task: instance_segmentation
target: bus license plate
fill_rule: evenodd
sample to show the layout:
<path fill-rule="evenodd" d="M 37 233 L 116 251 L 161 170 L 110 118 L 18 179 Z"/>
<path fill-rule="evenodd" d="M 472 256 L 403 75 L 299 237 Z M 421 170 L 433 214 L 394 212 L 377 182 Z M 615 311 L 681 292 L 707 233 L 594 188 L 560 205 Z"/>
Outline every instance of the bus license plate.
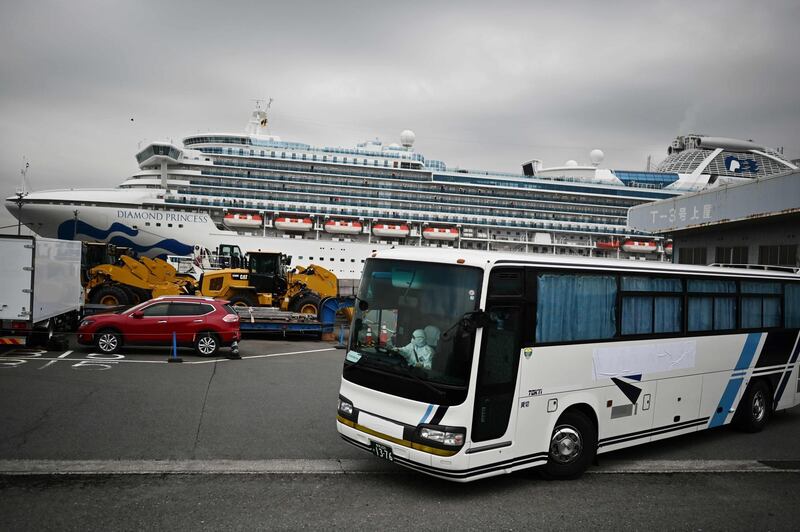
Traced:
<path fill-rule="evenodd" d="M 380 458 L 385 459 L 389 461 L 393 461 L 393 456 L 392 449 L 389 447 L 376 442 L 372 442 L 372 450 L 375 455 Z"/>

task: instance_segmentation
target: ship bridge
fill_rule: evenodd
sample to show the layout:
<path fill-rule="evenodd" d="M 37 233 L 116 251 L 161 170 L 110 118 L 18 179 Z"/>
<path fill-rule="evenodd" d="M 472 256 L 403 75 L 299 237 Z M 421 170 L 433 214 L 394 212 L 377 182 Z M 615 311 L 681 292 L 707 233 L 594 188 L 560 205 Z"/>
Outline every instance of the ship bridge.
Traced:
<path fill-rule="evenodd" d="M 150 167 L 160 166 L 161 188 L 167 189 L 167 168 L 168 164 L 177 164 L 182 156 L 184 152 L 174 144 L 168 143 L 157 142 L 150 144 L 135 155 L 140 168 L 143 169 Z"/>

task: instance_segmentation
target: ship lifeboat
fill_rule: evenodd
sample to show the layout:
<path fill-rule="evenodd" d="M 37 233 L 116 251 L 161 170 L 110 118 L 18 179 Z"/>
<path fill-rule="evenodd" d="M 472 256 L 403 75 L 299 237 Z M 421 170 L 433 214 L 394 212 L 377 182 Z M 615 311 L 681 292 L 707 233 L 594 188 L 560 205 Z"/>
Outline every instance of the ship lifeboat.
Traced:
<path fill-rule="evenodd" d="M 261 227 L 263 220 L 261 216 L 257 214 L 225 214 L 223 221 L 224 225 L 228 227 L 245 228 L 256 228 Z"/>
<path fill-rule="evenodd" d="M 671 242 L 667 242 L 664 246 L 664 252 L 668 255 L 672 255 L 673 251 L 673 243 Z"/>
<path fill-rule="evenodd" d="M 621 249 L 626 252 L 635 253 L 652 253 L 657 250 L 657 246 L 654 241 L 646 240 L 641 240 L 627 239 L 622 243 Z"/>
<path fill-rule="evenodd" d="M 428 227 L 423 230 L 423 238 L 430 240 L 444 240 L 451 241 L 456 239 L 459 234 L 458 229 L 454 228 Z"/>
<path fill-rule="evenodd" d="M 617 250 L 620 246 L 620 241 L 613 239 L 603 239 L 596 242 L 596 248 L 603 250 Z"/>
<path fill-rule="evenodd" d="M 361 233 L 362 229 L 362 224 L 357 221 L 350 221 L 330 220 L 326 222 L 324 227 L 326 232 L 332 233 L 353 235 Z"/>
<path fill-rule="evenodd" d="M 276 229 L 288 231 L 307 231 L 311 229 L 313 225 L 311 218 L 299 218 L 279 217 L 274 219 L 274 225 Z"/>
<path fill-rule="evenodd" d="M 372 231 L 375 236 L 381 237 L 400 238 L 408 236 L 409 232 L 409 226 L 404 224 L 399 225 L 387 224 L 376 224 L 372 226 Z"/>

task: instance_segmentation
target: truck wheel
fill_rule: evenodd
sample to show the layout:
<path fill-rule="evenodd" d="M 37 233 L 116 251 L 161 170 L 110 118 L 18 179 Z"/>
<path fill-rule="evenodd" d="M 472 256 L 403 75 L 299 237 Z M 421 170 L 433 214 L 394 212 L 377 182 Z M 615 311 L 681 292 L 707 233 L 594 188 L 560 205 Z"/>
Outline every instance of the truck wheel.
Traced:
<path fill-rule="evenodd" d="M 126 293 L 121 287 L 110 285 L 103 285 L 93 290 L 90 298 L 92 303 L 114 306 L 131 304 Z"/>
<path fill-rule="evenodd" d="M 97 348 L 104 354 L 112 354 L 117 352 L 121 346 L 121 335 L 115 331 L 110 329 L 105 329 L 95 334 L 95 343 Z"/>
<path fill-rule="evenodd" d="M 583 414 L 575 409 L 564 413 L 558 421 L 553 431 L 550 442 L 547 463 L 544 467 L 544 473 L 547 478 L 558 479 L 572 479 L 577 478 L 587 469 L 594 457 L 597 445 L 597 433 L 592 422 Z"/>
<path fill-rule="evenodd" d="M 198 355 L 207 357 L 214 356 L 219 349 L 219 342 L 216 336 L 212 333 L 199 333 L 195 342 L 195 349 Z"/>
<path fill-rule="evenodd" d="M 318 315 L 320 307 L 321 301 L 320 297 L 313 293 L 306 292 L 294 296 L 290 302 L 288 307 L 290 311 L 303 314 L 309 314 Z"/>
<path fill-rule="evenodd" d="M 236 307 L 253 307 L 257 306 L 257 301 L 255 297 L 251 294 L 247 293 L 241 293 L 237 294 L 230 298 L 230 305 Z"/>
<path fill-rule="evenodd" d="M 736 410 L 733 420 L 733 425 L 739 430 L 744 432 L 753 433 L 761 431 L 764 427 L 769 419 L 772 409 L 772 395 L 769 387 L 763 380 L 757 379 L 750 382 Z"/>

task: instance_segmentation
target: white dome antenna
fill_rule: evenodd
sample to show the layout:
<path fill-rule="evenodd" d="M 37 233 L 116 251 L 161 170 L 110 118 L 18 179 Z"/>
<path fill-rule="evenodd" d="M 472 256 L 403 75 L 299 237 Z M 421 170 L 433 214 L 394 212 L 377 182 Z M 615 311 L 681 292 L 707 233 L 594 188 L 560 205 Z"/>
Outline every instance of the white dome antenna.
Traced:
<path fill-rule="evenodd" d="M 407 130 L 402 131 L 400 135 L 401 144 L 407 148 L 411 148 L 415 141 L 416 136 L 414 132 L 410 130 L 406 129 Z"/>
<path fill-rule="evenodd" d="M 599 149 L 593 149 L 590 153 L 590 159 L 593 166 L 597 167 L 604 159 L 604 152 Z"/>

